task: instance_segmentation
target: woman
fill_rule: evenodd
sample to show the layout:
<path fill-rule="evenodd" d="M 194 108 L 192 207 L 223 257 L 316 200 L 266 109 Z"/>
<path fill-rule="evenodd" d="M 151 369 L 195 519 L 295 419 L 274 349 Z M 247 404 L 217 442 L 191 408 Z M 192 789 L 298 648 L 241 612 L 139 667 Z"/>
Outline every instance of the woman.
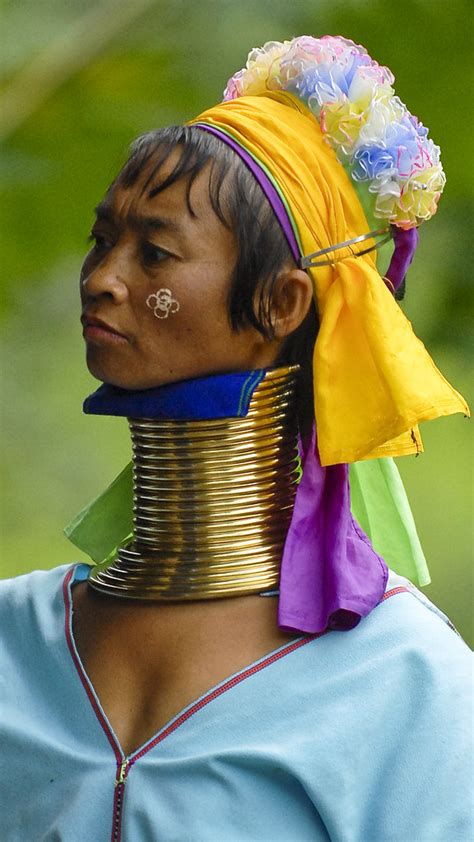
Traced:
<path fill-rule="evenodd" d="M 155 131 L 135 142 L 131 157 L 101 202 L 81 278 L 82 317 L 89 369 L 104 385 L 85 402 L 86 412 L 128 416 L 133 439 L 134 533 L 117 513 L 129 493 L 127 472 L 71 529 L 75 540 L 95 541 L 96 568 L 77 565 L 4 583 L 6 706 L 7 809 L 5 839 L 29 839 L 362 840 L 462 840 L 470 838 L 465 751 L 467 648 L 438 611 L 409 584 L 388 569 L 350 514 L 348 462 L 420 450 L 419 421 L 467 409 L 462 397 L 442 378 L 391 296 L 401 286 L 416 244 L 416 227 L 434 213 L 444 181 L 437 148 L 393 93 L 391 73 L 346 39 L 327 37 L 266 44 L 229 83 L 224 101 L 186 126 Z M 374 249 L 390 235 L 395 239 L 395 253 L 385 278 L 375 270 Z M 353 186 L 361 186 L 366 216 Z"/>

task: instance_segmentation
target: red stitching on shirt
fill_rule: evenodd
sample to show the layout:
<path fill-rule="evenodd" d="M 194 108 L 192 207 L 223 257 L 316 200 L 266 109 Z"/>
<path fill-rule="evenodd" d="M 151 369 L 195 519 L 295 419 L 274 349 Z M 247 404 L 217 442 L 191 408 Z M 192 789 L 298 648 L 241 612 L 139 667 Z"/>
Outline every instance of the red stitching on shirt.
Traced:
<path fill-rule="evenodd" d="M 193 715 L 215 699 L 247 678 L 257 673 L 283 657 L 315 639 L 327 633 L 327 631 L 311 635 L 293 642 L 283 649 L 269 656 L 262 661 L 250 667 L 231 678 L 223 684 L 210 692 L 177 718 L 174 722 L 158 735 L 148 744 L 139 750 L 137 754 L 130 757 L 130 766 L 142 757 L 149 751 L 162 741 Z"/>
<path fill-rule="evenodd" d="M 192 716 L 216 698 L 254 674 L 313 640 L 326 634 L 327 630 L 295 641 L 284 648 L 268 656 L 258 663 L 253 665 L 229 679 L 223 684 L 211 691 L 192 706 L 136 753 L 129 756 L 128 772 L 134 763 L 167 737 Z M 66 574 L 63 585 L 63 592 L 66 611 L 65 616 L 65 631 L 68 648 L 82 684 L 95 713 L 112 747 L 118 764 L 122 762 L 123 758 L 108 724 L 92 692 L 89 681 L 75 650 L 71 634 L 71 601 L 68 587 L 75 570 L 74 566 Z"/>
<path fill-rule="evenodd" d="M 306 636 L 297 640 L 253 665 L 229 679 L 199 700 L 147 744 L 129 757 L 125 777 L 135 763 L 209 703 L 248 678 L 315 639 L 323 636 L 331 630 L 328 629 L 322 632 Z M 118 771 L 124 759 L 106 719 L 100 708 L 92 691 L 89 680 L 75 649 L 71 633 L 72 617 L 72 602 L 69 592 L 69 585 L 76 567 L 72 567 L 66 574 L 63 584 L 63 592 L 65 607 L 65 634 L 68 647 L 75 667 L 93 710 L 114 752 L 117 762 Z M 115 786 L 113 809 L 112 842 L 119 842 L 121 835 L 122 804 L 124 792 L 124 783 Z M 386 592 L 381 601 L 402 592 L 409 592 L 408 588 L 401 586 Z"/>
<path fill-rule="evenodd" d="M 71 636 L 71 601 L 69 595 L 69 584 L 76 568 L 72 567 L 66 574 L 63 584 L 63 592 L 65 607 L 65 632 L 67 644 L 75 667 L 90 702 L 98 720 L 114 752 L 118 764 L 123 760 L 122 755 L 106 720 L 91 690 L 89 682 L 81 663 L 76 653 Z"/>
<path fill-rule="evenodd" d="M 210 692 L 194 704 L 134 755 L 130 755 L 129 769 L 133 764 L 161 742 L 192 716 L 211 702 L 249 677 L 259 672 L 268 666 L 313 640 L 327 634 L 327 630 L 295 641 L 291 644 L 241 672 Z M 118 763 L 122 761 L 122 756 L 107 722 L 91 690 L 89 682 L 74 648 L 70 630 L 71 618 L 71 604 L 68 587 L 75 569 L 71 568 L 66 575 L 63 586 L 64 599 L 66 608 L 65 627 L 66 638 L 69 650 L 80 679 L 95 713 L 111 745 Z M 400 586 L 388 591 L 384 594 L 381 601 L 403 592 L 409 592 L 408 587 Z"/>
<path fill-rule="evenodd" d="M 258 672 L 304 645 L 328 633 L 331 629 L 307 636 L 294 642 L 283 649 L 269 656 L 262 661 L 248 668 L 227 681 L 194 704 L 148 744 L 139 750 L 137 754 L 130 757 L 130 767 L 138 760 L 173 732 L 193 715 L 222 694 L 252 675 Z M 409 592 L 408 588 L 401 586 L 387 591 L 382 598 L 382 601 L 401 592 Z"/>
<path fill-rule="evenodd" d="M 66 574 L 63 585 L 63 591 L 65 606 L 65 634 L 70 653 L 82 684 L 98 720 L 114 752 L 117 763 L 117 776 L 113 802 L 112 831 L 111 842 L 120 842 L 121 838 L 124 790 L 124 782 L 118 783 L 119 771 L 123 758 L 109 725 L 97 703 L 79 657 L 75 650 L 71 633 L 72 603 L 69 592 L 69 584 L 76 568 L 71 568 Z M 142 757 L 173 732 L 193 715 L 222 694 L 247 678 L 294 651 L 314 639 L 326 633 L 322 632 L 295 641 L 279 651 L 272 654 L 238 674 L 210 692 L 181 715 L 172 723 L 136 753 L 129 756 L 124 780 L 128 775 L 133 765 Z"/>
<path fill-rule="evenodd" d="M 383 601 L 396 594 L 404 592 L 410 593 L 410 589 L 404 586 L 399 586 L 397 587 L 392 589 L 386 592 L 383 596 L 381 601 Z"/>

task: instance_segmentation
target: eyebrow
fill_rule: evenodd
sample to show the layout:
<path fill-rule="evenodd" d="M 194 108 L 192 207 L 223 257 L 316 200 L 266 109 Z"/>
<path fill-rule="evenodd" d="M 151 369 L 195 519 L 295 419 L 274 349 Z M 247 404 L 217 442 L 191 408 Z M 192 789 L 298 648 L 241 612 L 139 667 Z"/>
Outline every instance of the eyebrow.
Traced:
<path fill-rule="evenodd" d="M 176 221 L 164 217 L 152 216 L 137 216 L 133 214 L 129 214 L 126 218 L 126 223 L 141 233 L 148 233 L 151 231 L 159 231 L 182 232 L 182 226 Z M 95 209 L 97 220 L 108 222 L 119 227 L 119 221 L 117 216 L 112 207 L 106 203 L 101 203 Z"/>

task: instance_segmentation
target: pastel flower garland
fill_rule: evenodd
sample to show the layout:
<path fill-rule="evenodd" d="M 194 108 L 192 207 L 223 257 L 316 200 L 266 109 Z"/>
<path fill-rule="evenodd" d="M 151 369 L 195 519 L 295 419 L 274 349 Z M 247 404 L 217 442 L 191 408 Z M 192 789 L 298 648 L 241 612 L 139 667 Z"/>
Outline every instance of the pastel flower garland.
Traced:
<path fill-rule="evenodd" d="M 435 214 L 446 179 L 439 158 L 440 149 L 428 137 L 428 131 L 397 97 L 392 86 L 395 78 L 388 68 L 381 66 L 369 56 L 363 47 L 341 36 L 302 36 L 286 42 L 270 42 L 250 52 L 245 67 L 231 77 L 224 92 L 224 101 L 247 95 L 255 95 L 268 91 L 284 90 L 297 96 L 315 114 L 326 139 L 356 182 L 366 184 L 373 197 L 373 215 L 405 230 L 415 227 Z"/>

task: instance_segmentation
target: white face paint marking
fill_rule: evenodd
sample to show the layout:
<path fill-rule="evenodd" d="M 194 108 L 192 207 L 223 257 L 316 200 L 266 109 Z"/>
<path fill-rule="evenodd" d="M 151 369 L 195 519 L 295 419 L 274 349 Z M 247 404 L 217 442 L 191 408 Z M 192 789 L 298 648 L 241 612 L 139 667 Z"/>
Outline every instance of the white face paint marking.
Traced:
<path fill-rule="evenodd" d="M 170 313 L 177 312 L 180 308 L 179 302 L 172 297 L 171 289 L 163 288 L 152 294 L 146 299 L 147 306 L 154 311 L 154 316 L 160 319 L 164 319 L 168 317 Z"/>

